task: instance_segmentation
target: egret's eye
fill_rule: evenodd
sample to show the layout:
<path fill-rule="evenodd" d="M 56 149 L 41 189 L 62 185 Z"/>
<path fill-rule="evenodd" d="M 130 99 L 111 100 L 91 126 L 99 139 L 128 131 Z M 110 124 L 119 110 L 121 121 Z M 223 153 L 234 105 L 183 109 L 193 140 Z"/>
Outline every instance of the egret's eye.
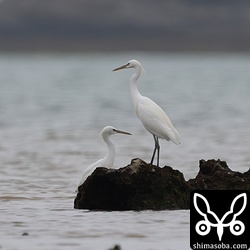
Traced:
<path fill-rule="evenodd" d="M 113 129 L 113 132 L 116 132 L 116 129 Z"/>
<path fill-rule="evenodd" d="M 129 66 L 131 64 L 129 63 L 128 62 L 126 66 Z"/>

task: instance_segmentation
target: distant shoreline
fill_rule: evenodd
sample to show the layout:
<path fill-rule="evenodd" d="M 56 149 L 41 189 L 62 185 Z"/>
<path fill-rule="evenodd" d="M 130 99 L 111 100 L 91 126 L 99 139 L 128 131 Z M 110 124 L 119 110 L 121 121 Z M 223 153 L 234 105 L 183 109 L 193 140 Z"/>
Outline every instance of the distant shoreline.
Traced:
<path fill-rule="evenodd" d="M 148 37 L 144 37 L 130 38 L 131 37 L 121 38 L 114 37 L 112 38 L 97 38 L 63 39 L 44 37 L 17 38 L 7 39 L 0 39 L 0 51 L 12 52 L 54 52 L 82 52 L 95 51 L 99 52 L 112 51 L 125 51 L 129 50 L 142 51 L 155 51 L 178 52 L 203 52 L 201 51 L 210 52 L 246 52 L 250 51 L 250 36 L 243 39 L 235 38 L 234 37 L 226 38 L 200 37 L 198 38 L 193 36 L 185 37 Z"/>

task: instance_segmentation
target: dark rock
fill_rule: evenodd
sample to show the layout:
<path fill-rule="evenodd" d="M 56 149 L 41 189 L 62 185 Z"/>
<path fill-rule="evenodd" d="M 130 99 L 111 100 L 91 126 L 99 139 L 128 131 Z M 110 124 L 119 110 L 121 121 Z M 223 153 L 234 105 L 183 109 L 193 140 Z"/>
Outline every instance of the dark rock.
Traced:
<path fill-rule="evenodd" d="M 139 159 L 133 159 L 128 166 L 118 169 L 97 168 L 92 175 L 88 177 L 86 181 L 79 187 L 79 191 L 75 200 L 74 207 L 80 209 L 117 210 L 141 210 L 150 209 L 154 210 L 173 209 L 188 209 L 189 205 L 189 195 L 190 189 L 185 180 L 182 173 L 167 166 L 162 168 L 150 165 Z"/>
<path fill-rule="evenodd" d="M 148 164 L 140 159 L 133 159 L 130 165 L 119 169 L 97 168 L 78 189 L 78 193 L 74 203 L 74 208 L 79 209 L 104 210 L 142 210 L 187 209 L 189 208 L 190 192 L 192 190 L 245 190 L 250 191 L 250 169 L 244 173 L 232 171 L 227 165 L 226 161 L 214 160 L 200 160 L 200 169 L 198 174 L 195 179 L 191 179 L 186 182 L 181 172 L 168 166 L 162 168 Z"/>
<path fill-rule="evenodd" d="M 195 179 L 191 179 L 187 182 L 192 190 L 236 190 L 236 189 L 241 190 L 248 190 L 250 193 L 250 168 L 247 172 L 243 173 L 233 171 L 230 169 L 225 161 L 217 160 L 210 160 L 206 161 L 204 160 L 200 160 L 200 169 L 198 174 Z"/>
<path fill-rule="evenodd" d="M 115 245 L 115 246 L 109 249 L 110 250 L 121 250 L 121 249 L 120 245 Z"/>

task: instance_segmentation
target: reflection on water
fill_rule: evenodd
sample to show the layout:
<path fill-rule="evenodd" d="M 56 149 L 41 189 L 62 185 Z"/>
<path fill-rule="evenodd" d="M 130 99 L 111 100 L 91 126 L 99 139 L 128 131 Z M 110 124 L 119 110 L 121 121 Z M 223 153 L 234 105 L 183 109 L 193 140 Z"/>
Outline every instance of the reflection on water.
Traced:
<path fill-rule="evenodd" d="M 129 94 L 129 80 L 132 70 L 115 73 L 111 70 L 135 57 L 142 62 L 146 71 L 138 85 L 140 91 L 154 100 L 167 112 L 182 137 L 182 144 L 178 146 L 161 140 L 161 165 L 169 165 L 183 172 L 186 179 L 194 177 L 198 170 L 199 159 L 219 158 L 227 161 L 232 170 L 247 171 L 250 164 L 249 143 L 250 131 L 249 127 L 250 87 L 249 55 L 217 55 L 171 54 L 161 55 L 137 53 L 132 55 L 127 54 L 63 55 L 0 55 L 0 161 L 1 203 L 0 212 L 1 236 L 0 249 L 108 249 L 119 243 L 123 249 L 189 249 L 189 211 L 99 212 L 73 210 L 74 192 L 84 168 L 98 159 L 102 158 L 106 152 L 106 145 L 98 139 L 98 134 L 104 126 L 109 125 L 131 132 L 133 137 L 112 137 L 117 147 L 115 167 L 128 165 L 131 159 L 137 156 L 149 162 L 153 148 L 153 138 L 142 126 L 133 111 Z"/>

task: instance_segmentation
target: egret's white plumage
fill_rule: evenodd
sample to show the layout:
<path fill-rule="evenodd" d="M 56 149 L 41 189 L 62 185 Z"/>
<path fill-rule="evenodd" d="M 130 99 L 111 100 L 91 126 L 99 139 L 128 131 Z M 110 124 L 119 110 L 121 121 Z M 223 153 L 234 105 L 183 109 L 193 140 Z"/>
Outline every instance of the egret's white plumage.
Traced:
<path fill-rule="evenodd" d="M 97 167 L 99 167 L 112 168 L 114 163 L 115 155 L 115 147 L 113 142 L 111 141 L 110 136 L 114 134 L 120 133 L 121 134 L 132 135 L 129 133 L 124 131 L 118 130 L 115 128 L 111 126 L 107 126 L 101 131 L 100 135 L 107 145 L 108 151 L 105 157 L 104 158 L 99 160 L 88 167 L 86 169 L 84 172 L 82 177 L 78 186 L 81 186 L 87 178 L 87 177 L 91 175 Z"/>
<path fill-rule="evenodd" d="M 178 132 L 173 125 L 166 113 L 157 104 L 147 97 L 141 95 L 137 87 L 137 81 L 141 74 L 143 68 L 140 62 L 136 60 L 131 60 L 126 64 L 113 70 L 114 71 L 123 69 L 134 68 L 136 72 L 132 76 L 130 82 L 130 92 L 134 108 L 137 115 L 146 129 L 153 135 L 155 142 L 155 147 L 151 161 L 151 164 L 153 164 L 154 157 L 157 149 L 157 166 L 159 166 L 159 153 L 160 149 L 159 142 L 158 138 L 164 139 L 168 141 L 170 140 L 176 144 L 180 144 L 180 136 Z"/>

